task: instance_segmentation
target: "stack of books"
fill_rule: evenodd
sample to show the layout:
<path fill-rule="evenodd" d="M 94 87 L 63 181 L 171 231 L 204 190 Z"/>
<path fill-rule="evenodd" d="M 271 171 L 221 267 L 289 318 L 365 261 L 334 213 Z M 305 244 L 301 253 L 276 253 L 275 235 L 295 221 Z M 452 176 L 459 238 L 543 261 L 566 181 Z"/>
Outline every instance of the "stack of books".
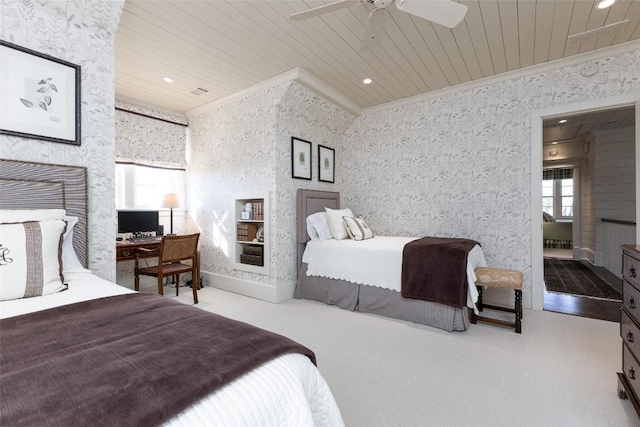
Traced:
<path fill-rule="evenodd" d="M 239 223 L 237 225 L 237 241 L 253 241 L 254 238 L 256 238 L 256 234 L 259 226 L 255 224 Z"/>
<path fill-rule="evenodd" d="M 256 220 L 260 221 L 264 220 L 264 202 L 260 201 L 262 202 L 252 202 L 251 205 L 251 220 Z"/>

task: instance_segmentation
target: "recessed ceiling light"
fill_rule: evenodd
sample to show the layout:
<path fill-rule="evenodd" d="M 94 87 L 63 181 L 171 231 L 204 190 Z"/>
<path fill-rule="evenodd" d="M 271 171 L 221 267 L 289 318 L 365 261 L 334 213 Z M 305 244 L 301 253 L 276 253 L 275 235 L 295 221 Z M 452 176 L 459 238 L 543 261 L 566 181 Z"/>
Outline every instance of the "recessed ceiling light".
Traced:
<path fill-rule="evenodd" d="M 556 140 L 555 142 L 551 142 L 552 145 L 557 145 L 558 143 Z"/>
<path fill-rule="evenodd" d="M 368 84 L 372 83 L 372 79 L 369 78 L 365 78 L 363 81 L 364 84 Z"/>
<path fill-rule="evenodd" d="M 567 119 L 562 119 L 561 121 L 560 119 L 558 123 L 561 124 L 566 123 L 567 121 Z"/>
<path fill-rule="evenodd" d="M 164 77 L 163 80 L 168 83 L 172 83 L 173 81 L 173 79 L 169 77 Z"/>
<path fill-rule="evenodd" d="M 617 0 L 603 0 L 599 2 L 596 7 L 599 9 L 605 9 L 613 5 L 616 1 Z"/>

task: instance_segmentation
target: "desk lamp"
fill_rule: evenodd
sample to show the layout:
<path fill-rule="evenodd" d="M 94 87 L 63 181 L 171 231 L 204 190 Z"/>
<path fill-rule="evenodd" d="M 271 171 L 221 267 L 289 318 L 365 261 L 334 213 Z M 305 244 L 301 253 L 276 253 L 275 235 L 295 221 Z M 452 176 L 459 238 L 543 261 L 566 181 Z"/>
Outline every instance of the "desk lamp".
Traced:
<path fill-rule="evenodd" d="M 168 235 L 173 235 L 173 209 L 179 207 L 180 205 L 179 199 L 177 194 L 173 193 L 165 194 L 162 204 L 162 208 L 170 208 L 170 234 Z"/>

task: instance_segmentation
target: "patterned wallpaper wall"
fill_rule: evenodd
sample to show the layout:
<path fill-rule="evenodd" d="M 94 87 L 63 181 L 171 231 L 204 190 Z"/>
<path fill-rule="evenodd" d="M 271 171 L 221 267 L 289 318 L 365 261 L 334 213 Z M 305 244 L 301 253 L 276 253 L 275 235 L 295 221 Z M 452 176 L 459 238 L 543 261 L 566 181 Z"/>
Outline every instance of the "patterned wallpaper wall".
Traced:
<path fill-rule="evenodd" d="M 337 159 L 351 159 L 341 163 L 337 182 L 342 190 L 344 204 L 370 221 L 372 229 L 378 234 L 416 236 L 420 235 L 455 236 L 475 239 L 481 242 L 489 264 L 498 267 L 519 269 L 525 273 L 525 289 L 531 289 L 531 261 L 532 245 L 531 226 L 530 149 L 531 112 L 538 109 L 640 91 L 640 50 L 596 61 L 600 64 L 600 72 L 591 78 L 585 78 L 580 75 L 581 64 L 509 80 L 474 89 L 461 91 L 399 108 L 359 116 L 345 133 L 347 143 Z"/>
<path fill-rule="evenodd" d="M 189 152 L 190 160 L 187 170 L 188 215 L 189 227 L 200 232 L 201 262 L 203 271 L 274 286 L 273 273 L 268 276 L 233 269 L 232 251 L 235 237 L 234 200 L 238 198 L 266 196 L 272 206 L 276 182 L 275 158 L 276 102 L 286 90 L 288 82 L 259 93 L 254 94 L 189 118 Z M 273 241 L 274 231 L 272 226 L 267 237 Z M 270 223 L 274 224 L 273 209 L 271 209 Z M 276 264 L 272 262 L 270 267 L 273 272 Z"/>
<path fill-rule="evenodd" d="M 296 193 L 298 188 L 331 191 L 340 191 L 337 184 L 318 181 L 318 144 L 336 149 L 336 183 L 344 168 L 344 164 L 350 160 L 343 158 L 344 132 L 356 117 L 297 83 L 291 83 L 277 107 L 276 152 L 276 201 L 275 205 L 276 225 L 276 242 L 272 250 L 272 262 L 277 266 L 276 281 L 278 286 L 294 286 L 297 274 L 296 265 Z M 291 136 L 293 136 L 312 142 L 312 181 L 293 179 L 291 175 Z"/>
<path fill-rule="evenodd" d="M 339 108 L 294 82 L 288 82 L 190 118 L 190 162 L 188 168 L 189 216 L 193 215 L 191 227 L 202 232 L 202 270 L 222 275 L 278 287 L 295 284 L 295 198 L 297 188 L 335 190 L 334 185 L 317 182 L 317 143 L 339 149 L 343 134 L 353 117 Z M 270 206 L 270 223 L 269 236 L 271 240 L 270 271 L 269 276 L 232 269 L 231 248 L 235 236 L 233 202 L 238 197 L 267 195 Z M 308 181 L 291 178 L 291 135 L 312 141 L 313 181 Z"/>
<path fill-rule="evenodd" d="M 89 189 L 89 235 L 90 269 L 99 276 L 109 280 L 115 280 L 114 213 L 114 166 L 115 150 L 113 122 L 114 118 L 113 54 L 115 34 L 125 0 L 61 1 L 17 1 L 1 0 L 3 18 L 0 22 L 0 39 L 80 65 L 82 69 L 82 143 L 81 147 L 30 139 L 0 135 L 0 157 L 19 160 L 84 166 L 88 167 Z"/>
<path fill-rule="evenodd" d="M 116 160 L 121 161 L 129 161 L 159 166 L 186 166 L 186 127 L 126 112 L 129 111 L 187 125 L 186 117 L 182 116 L 163 113 L 122 101 L 116 101 L 116 107 L 127 111 L 115 110 Z"/>

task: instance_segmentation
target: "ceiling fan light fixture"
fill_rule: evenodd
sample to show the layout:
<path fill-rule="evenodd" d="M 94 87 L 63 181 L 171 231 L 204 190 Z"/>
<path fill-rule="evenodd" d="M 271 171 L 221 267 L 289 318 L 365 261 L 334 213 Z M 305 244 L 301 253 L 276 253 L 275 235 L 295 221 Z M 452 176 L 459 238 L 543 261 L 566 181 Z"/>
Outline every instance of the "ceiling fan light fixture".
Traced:
<path fill-rule="evenodd" d="M 372 79 L 370 78 L 366 78 L 363 80 L 363 84 L 367 85 L 371 83 L 372 83 Z"/>
<path fill-rule="evenodd" d="M 597 3 L 596 7 L 601 10 L 612 6 L 616 1 L 617 0 L 601 0 L 601 1 Z"/>

